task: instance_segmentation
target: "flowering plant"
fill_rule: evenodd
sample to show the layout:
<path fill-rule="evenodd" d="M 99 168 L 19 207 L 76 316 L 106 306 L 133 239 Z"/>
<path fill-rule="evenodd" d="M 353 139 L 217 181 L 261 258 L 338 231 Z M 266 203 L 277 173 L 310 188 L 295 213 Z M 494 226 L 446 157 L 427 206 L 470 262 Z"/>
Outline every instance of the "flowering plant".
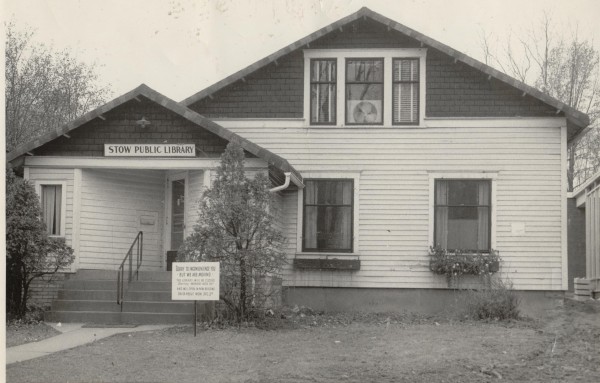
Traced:
<path fill-rule="evenodd" d="M 464 275 L 487 276 L 499 270 L 500 257 L 498 250 L 490 249 L 488 254 L 480 251 L 452 250 L 448 250 L 438 246 L 434 247 L 430 247 L 430 270 L 439 275 L 446 275 L 449 283 L 453 279 L 457 279 Z"/>

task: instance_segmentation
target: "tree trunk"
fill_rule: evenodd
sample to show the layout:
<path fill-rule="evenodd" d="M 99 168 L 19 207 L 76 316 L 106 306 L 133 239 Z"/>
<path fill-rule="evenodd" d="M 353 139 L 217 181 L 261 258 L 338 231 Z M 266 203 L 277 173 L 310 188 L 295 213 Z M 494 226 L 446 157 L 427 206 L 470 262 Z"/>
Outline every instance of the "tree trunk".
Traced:
<path fill-rule="evenodd" d="M 9 265 L 7 265 L 7 280 L 7 310 L 8 312 L 17 316 L 20 316 L 20 312 L 22 292 L 22 277 L 20 271 L 20 267 L 12 263 Z"/>
<path fill-rule="evenodd" d="M 246 267 L 246 262 L 242 255 L 240 259 L 240 306 L 241 316 L 240 320 L 245 319 L 246 313 L 246 309 L 247 291 L 246 287 L 247 282 Z"/>

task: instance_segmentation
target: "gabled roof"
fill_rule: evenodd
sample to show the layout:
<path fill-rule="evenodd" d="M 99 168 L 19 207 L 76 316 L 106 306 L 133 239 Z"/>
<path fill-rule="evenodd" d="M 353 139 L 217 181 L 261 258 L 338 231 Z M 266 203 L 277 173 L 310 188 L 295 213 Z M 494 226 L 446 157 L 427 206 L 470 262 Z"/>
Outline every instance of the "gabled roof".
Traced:
<path fill-rule="evenodd" d="M 294 169 L 285 159 L 245 139 L 186 107 L 152 89 L 143 83 L 133 90 L 118 97 L 94 110 L 89 112 L 65 125 L 34 140 L 18 146 L 7 154 L 6 160 L 9 162 L 79 127 L 88 122 L 100 117 L 116 107 L 134 99 L 139 96 L 145 97 L 218 136 L 230 142 L 234 142 L 250 153 L 265 160 L 268 164 L 282 172 L 290 172 L 301 182 L 302 178 L 299 172 Z"/>
<path fill-rule="evenodd" d="M 494 78 L 510 85 L 529 95 L 534 97 L 554 107 L 559 111 L 564 112 L 569 122 L 582 129 L 589 125 L 589 117 L 585 114 L 550 96 L 485 64 L 466 55 L 446 45 L 392 20 L 367 8 L 363 7 L 358 11 L 331 24 L 283 48 L 191 96 L 180 102 L 188 106 L 209 96 L 259 69 L 292 52 L 305 46 L 329 33 L 338 29 L 361 18 L 369 18 L 399 32 L 417 40 L 425 46 L 429 46 L 438 50 Z"/>

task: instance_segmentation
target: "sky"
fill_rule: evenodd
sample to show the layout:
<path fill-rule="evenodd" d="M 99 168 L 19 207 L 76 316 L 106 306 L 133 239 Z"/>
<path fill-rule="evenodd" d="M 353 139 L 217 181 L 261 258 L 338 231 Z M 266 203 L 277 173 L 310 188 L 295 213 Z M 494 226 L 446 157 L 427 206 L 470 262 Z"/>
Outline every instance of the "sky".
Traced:
<path fill-rule="evenodd" d="M 554 31 L 558 34 L 572 34 L 575 29 L 580 36 L 594 41 L 596 48 L 600 50 L 600 29 L 597 24 L 600 13 L 600 1 L 596 0 L 396 0 L 175 0 L 2 0 L 4 21 L 14 21 L 17 29 L 32 28 L 35 32 L 34 41 L 53 46 L 56 50 L 68 49 L 80 60 L 89 64 L 96 63 L 101 84 L 109 84 L 114 98 L 144 83 L 178 102 L 233 73 L 315 31 L 366 6 L 371 9 L 473 57 L 482 60 L 482 51 L 480 45 L 482 32 L 502 42 L 506 35 L 522 36 L 537 23 L 543 12 L 547 12 L 553 20 Z"/>

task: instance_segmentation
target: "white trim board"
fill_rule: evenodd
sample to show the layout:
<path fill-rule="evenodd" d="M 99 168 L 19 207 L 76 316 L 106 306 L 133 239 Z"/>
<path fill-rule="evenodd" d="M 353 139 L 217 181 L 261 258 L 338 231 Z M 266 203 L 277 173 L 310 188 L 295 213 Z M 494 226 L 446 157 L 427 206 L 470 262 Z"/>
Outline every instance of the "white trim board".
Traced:
<path fill-rule="evenodd" d="M 82 170 L 78 168 L 74 169 L 73 190 L 73 224 L 71 245 L 74 251 L 75 258 L 73 263 L 71 266 L 71 271 L 75 272 L 79 268 L 80 252 L 80 220 L 81 216 L 82 176 Z"/>
<path fill-rule="evenodd" d="M 301 128 L 315 130 L 342 129 L 359 130 L 419 129 L 426 128 L 485 128 L 546 127 L 551 128 L 562 127 L 567 123 L 564 117 L 537 117 L 489 118 L 429 118 L 425 117 L 421 126 L 400 125 L 388 126 L 369 126 L 365 127 L 355 126 L 310 126 L 304 118 L 293 119 L 214 119 L 215 122 L 227 129 L 244 128 Z"/>
<path fill-rule="evenodd" d="M 25 158 L 25 166 L 38 167 L 67 168 L 104 168 L 127 169 L 179 169 L 183 170 L 190 169 L 214 169 L 220 166 L 220 158 L 211 159 L 201 158 L 188 159 L 178 158 L 154 158 L 150 159 L 136 158 L 94 157 L 69 157 L 47 156 L 34 156 Z M 267 164 L 265 160 L 254 158 L 249 158 L 245 160 L 245 168 L 248 170 L 265 168 Z"/>
<path fill-rule="evenodd" d="M 561 251 L 562 261 L 561 268 L 562 266 L 561 275 L 561 287 L 564 291 L 568 290 L 568 248 L 567 237 L 568 223 L 567 200 L 567 191 L 568 187 L 567 182 L 567 173 L 568 153 L 567 148 L 568 136 L 567 127 L 566 124 L 560 128 L 561 138 L 561 208 Z"/>

